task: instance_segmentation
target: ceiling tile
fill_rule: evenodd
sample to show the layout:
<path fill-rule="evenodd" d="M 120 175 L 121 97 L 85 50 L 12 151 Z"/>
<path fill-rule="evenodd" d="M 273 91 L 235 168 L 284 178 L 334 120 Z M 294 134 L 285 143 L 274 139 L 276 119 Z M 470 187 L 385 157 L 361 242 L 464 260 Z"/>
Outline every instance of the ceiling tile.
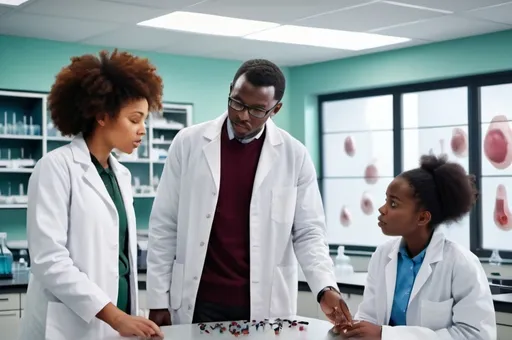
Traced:
<path fill-rule="evenodd" d="M 187 11 L 246 19 L 285 23 L 319 14 L 328 12 L 339 9 L 370 2 L 370 0 L 340 0 L 336 1 L 330 0 L 305 1 L 291 0 L 283 0 L 279 1 L 273 0 L 261 0 L 256 2 L 245 0 L 211 0 L 189 7 Z"/>
<path fill-rule="evenodd" d="M 100 1 L 116 3 L 136 5 L 140 6 L 153 8 L 173 10 L 182 9 L 189 6 L 205 1 L 206 0 L 100 0 Z"/>
<path fill-rule="evenodd" d="M 277 63 L 300 63 L 311 59 L 322 60 L 339 58 L 350 55 L 351 52 L 331 49 L 297 45 L 286 45 L 269 42 L 255 41 L 244 39 L 231 37 L 209 36 L 190 34 L 184 40 L 159 49 L 158 52 L 187 55 L 201 55 L 214 58 L 221 58 L 237 60 L 245 60 L 255 58 L 263 58 L 268 59 Z"/>
<path fill-rule="evenodd" d="M 508 2 L 510 3 L 500 5 L 483 8 L 468 12 L 463 15 L 478 18 L 500 23 L 512 24 L 512 2 Z"/>
<path fill-rule="evenodd" d="M 418 6 L 450 11 L 456 12 L 460 12 L 493 5 L 500 4 L 511 0 L 396 0 L 396 2 Z"/>
<path fill-rule="evenodd" d="M 396 35 L 409 38 L 435 41 L 446 40 L 494 32 L 512 28 L 511 26 L 485 21 L 468 19 L 451 15 L 428 20 L 377 30 L 374 32 L 389 35 Z"/>
<path fill-rule="evenodd" d="M 4 14 L 11 10 L 14 7 L 0 5 L 0 15 Z"/>
<path fill-rule="evenodd" d="M 148 50 L 155 50 L 176 41 L 184 38 L 180 33 L 167 30 L 150 28 L 146 27 L 136 26 L 135 27 L 123 28 L 85 39 L 79 42 L 85 44 L 103 46 L 113 46 L 125 49 Z"/>
<path fill-rule="evenodd" d="M 22 13 L 63 17 L 68 18 L 82 19 L 94 21 L 112 22 L 119 23 L 130 23 L 135 24 L 142 21 L 166 14 L 168 10 L 159 9 L 115 3 L 94 0 L 82 1 L 58 0 L 45 0 L 34 2 L 22 9 Z"/>
<path fill-rule="evenodd" d="M 437 12 L 430 11 L 413 8 L 382 3 L 372 3 L 370 4 L 330 13 L 299 21 L 298 24 L 304 26 L 364 32 L 374 29 L 435 17 L 443 15 Z"/>
<path fill-rule="evenodd" d="M 79 20 L 28 14 L 22 13 L 16 13 L 3 17 L 0 23 L 0 34 L 29 37 L 54 40 L 60 41 L 75 42 L 82 39 L 115 29 L 118 25 L 111 23 L 90 22 Z"/>

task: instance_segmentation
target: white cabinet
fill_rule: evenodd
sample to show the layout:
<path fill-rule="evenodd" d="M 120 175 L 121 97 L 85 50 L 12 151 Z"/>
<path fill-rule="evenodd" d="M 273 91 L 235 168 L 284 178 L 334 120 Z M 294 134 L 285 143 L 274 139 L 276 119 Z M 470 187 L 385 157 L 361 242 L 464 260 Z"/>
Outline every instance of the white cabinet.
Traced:
<path fill-rule="evenodd" d="M 298 291 L 297 314 L 301 316 L 321 319 L 323 320 L 327 320 L 326 316 L 325 316 L 316 300 L 316 296 L 309 291 Z M 362 301 L 363 296 L 354 294 L 341 294 L 346 303 L 353 317 L 356 313 L 359 305 Z"/>
<path fill-rule="evenodd" d="M 2 339 L 17 339 L 19 334 L 20 320 L 20 310 L 15 310 L 13 311 L 0 311 L 0 332 L 2 335 Z"/>
<path fill-rule="evenodd" d="M 313 318 L 317 318 L 318 314 L 318 304 L 316 298 L 312 292 L 308 291 L 298 291 L 297 311 L 297 315 L 301 316 Z"/>
<path fill-rule="evenodd" d="M 21 310 L 20 309 L 21 304 L 20 301 L 20 293 L 12 293 L 10 294 L 0 294 L 0 334 L 2 334 L 2 339 L 17 339 L 19 333 L 20 321 Z"/>

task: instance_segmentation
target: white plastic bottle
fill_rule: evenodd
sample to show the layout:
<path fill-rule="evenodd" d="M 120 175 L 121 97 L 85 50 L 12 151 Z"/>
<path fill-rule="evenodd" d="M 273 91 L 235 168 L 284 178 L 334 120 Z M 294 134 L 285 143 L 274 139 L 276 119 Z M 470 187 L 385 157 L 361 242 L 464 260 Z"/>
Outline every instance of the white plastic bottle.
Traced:
<path fill-rule="evenodd" d="M 339 246 L 337 256 L 335 260 L 335 270 L 337 279 L 341 279 L 345 277 L 354 273 L 354 270 L 349 257 L 348 256 L 344 254 L 344 246 Z"/>

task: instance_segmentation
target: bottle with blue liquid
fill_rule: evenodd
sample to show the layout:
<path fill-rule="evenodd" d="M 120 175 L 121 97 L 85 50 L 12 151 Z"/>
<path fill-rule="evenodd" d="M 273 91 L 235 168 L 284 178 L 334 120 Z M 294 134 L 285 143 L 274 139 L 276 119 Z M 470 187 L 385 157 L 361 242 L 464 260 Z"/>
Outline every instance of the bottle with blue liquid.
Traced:
<path fill-rule="evenodd" d="M 12 269 L 13 257 L 12 252 L 8 249 L 6 245 L 7 235 L 5 232 L 1 232 L 0 235 L 0 279 L 11 279 L 13 276 Z"/>

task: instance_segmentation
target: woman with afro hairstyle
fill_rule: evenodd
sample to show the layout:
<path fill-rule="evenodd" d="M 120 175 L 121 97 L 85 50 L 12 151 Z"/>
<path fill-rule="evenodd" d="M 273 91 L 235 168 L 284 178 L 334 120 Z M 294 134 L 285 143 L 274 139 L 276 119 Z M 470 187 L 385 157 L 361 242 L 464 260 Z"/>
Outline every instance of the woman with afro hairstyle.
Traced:
<path fill-rule="evenodd" d="M 370 261 L 363 299 L 354 318 L 355 322 L 351 327 L 336 330 L 346 339 L 393 340 L 402 339 L 412 340 L 447 339 L 460 340 L 495 340 L 497 336 L 496 319 L 490 287 L 480 261 L 473 253 L 459 245 L 446 239 L 439 225 L 458 221 L 471 211 L 477 197 L 473 176 L 469 176 L 460 164 L 447 162 L 446 156 L 425 155 L 421 158 L 420 167 L 404 172 L 393 180 L 387 188 L 385 203 L 379 210 L 378 224 L 384 234 L 399 237 L 378 247 Z"/>
<path fill-rule="evenodd" d="M 110 154 L 114 149 L 131 154 L 140 144 L 146 132 L 145 122 L 149 113 L 162 109 L 162 80 L 148 60 L 115 50 L 112 54 L 102 50 L 99 57 L 88 55 L 72 58 L 71 63 L 59 72 L 48 96 L 48 106 L 53 122 L 63 135 L 74 136 L 70 144 L 58 148 L 43 156 L 37 163 L 28 185 L 27 234 L 29 251 L 31 258 L 31 272 L 21 330 L 21 340 L 98 340 L 113 336 L 162 336 L 160 329 L 150 320 L 138 316 L 136 228 L 130 172 Z"/>

